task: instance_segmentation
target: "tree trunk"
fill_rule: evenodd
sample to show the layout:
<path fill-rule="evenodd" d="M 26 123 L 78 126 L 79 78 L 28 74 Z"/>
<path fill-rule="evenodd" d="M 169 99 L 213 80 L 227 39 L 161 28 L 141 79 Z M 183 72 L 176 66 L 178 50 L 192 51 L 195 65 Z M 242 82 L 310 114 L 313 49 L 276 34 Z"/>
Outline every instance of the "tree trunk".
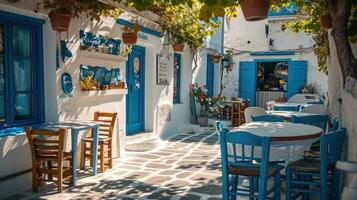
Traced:
<path fill-rule="evenodd" d="M 343 83 L 345 88 L 346 78 L 351 77 L 357 80 L 357 62 L 352 52 L 351 46 L 348 37 L 347 27 L 351 12 L 351 3 L 347 0 L 327 0 L 329 10 L 331 15 L 333 19 L 333 28 L 331 34 L 335 42 L 338 58 L 340 64 L 343 77 Z"/>

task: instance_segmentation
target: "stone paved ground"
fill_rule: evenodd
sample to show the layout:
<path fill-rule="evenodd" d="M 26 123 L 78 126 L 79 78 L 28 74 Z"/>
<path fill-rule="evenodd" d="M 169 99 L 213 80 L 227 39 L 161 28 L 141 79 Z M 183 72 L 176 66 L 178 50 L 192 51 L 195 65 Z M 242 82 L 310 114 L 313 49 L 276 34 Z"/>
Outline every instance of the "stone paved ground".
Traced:
<path fill-rule="evenodd" d="M 40 188 L 40 193 L 33 193 L 29 190 L 8 197 L 5 199 L 70 199 L 74 200 L 91 199 L 123 199 L 127 200 L 136 199 L 188 199 L 193 200 L 200 199 L 209 200 L 220 199 L 221 188 L 220 187 L 220 158 L 218 138 L 212 129 L 205 129 L 193 134 L 181 134 L 174 137 L 167 141 L 163 147 L 147 152 L 128 153 L 126 158 L 115 159 L 113 168 L 95 176 L 83 176 L 78 178 L 77 187 L 65 186 L 64 192 L 59 194 L 55 193 L 56 188 L 54 184 L 48 184 Z"/>

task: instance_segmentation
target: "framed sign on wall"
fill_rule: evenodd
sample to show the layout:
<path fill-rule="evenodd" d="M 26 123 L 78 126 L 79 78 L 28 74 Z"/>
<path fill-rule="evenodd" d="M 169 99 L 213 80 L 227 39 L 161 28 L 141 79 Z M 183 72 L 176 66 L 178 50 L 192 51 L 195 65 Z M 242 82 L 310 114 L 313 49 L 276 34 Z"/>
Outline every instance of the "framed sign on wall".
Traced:
<path fill-rule="evenodd" d="M 168 85 L 169 83 L 169 78 L 170 78 L 169 74 L 173 64 L 172 56 L 169 56 L 157 55 L 157 72 L 156 76 L 157 80 L 157 85 Z"/>

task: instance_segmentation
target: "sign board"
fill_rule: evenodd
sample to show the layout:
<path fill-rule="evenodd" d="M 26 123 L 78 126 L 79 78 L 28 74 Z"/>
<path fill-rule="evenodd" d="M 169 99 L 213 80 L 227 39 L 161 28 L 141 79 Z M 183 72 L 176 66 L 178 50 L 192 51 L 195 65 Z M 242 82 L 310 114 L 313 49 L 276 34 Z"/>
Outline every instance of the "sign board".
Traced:
<path fill-rule="evenodd" d="M 173 63 L 172 56 L 167 56 L 157 55 L 157 84 L 160 85 L 168 85 L 169 83 L 170 74 L 168 74 L 172 71 Z"/>

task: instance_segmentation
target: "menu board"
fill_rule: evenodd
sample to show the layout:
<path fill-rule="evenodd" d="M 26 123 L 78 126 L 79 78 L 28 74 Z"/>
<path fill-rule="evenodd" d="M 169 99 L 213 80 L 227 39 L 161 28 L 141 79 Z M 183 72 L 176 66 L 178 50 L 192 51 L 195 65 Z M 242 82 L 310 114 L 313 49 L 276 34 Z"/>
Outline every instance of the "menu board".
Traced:
<path fill-rule="evenodd" d="M 172 69 L 173 62 L 171 56 L 167 56 L 157 55 L 157 84 L 160 85 L 168 85 L 169 83 L 169 78 L 170 66 Z"/>

